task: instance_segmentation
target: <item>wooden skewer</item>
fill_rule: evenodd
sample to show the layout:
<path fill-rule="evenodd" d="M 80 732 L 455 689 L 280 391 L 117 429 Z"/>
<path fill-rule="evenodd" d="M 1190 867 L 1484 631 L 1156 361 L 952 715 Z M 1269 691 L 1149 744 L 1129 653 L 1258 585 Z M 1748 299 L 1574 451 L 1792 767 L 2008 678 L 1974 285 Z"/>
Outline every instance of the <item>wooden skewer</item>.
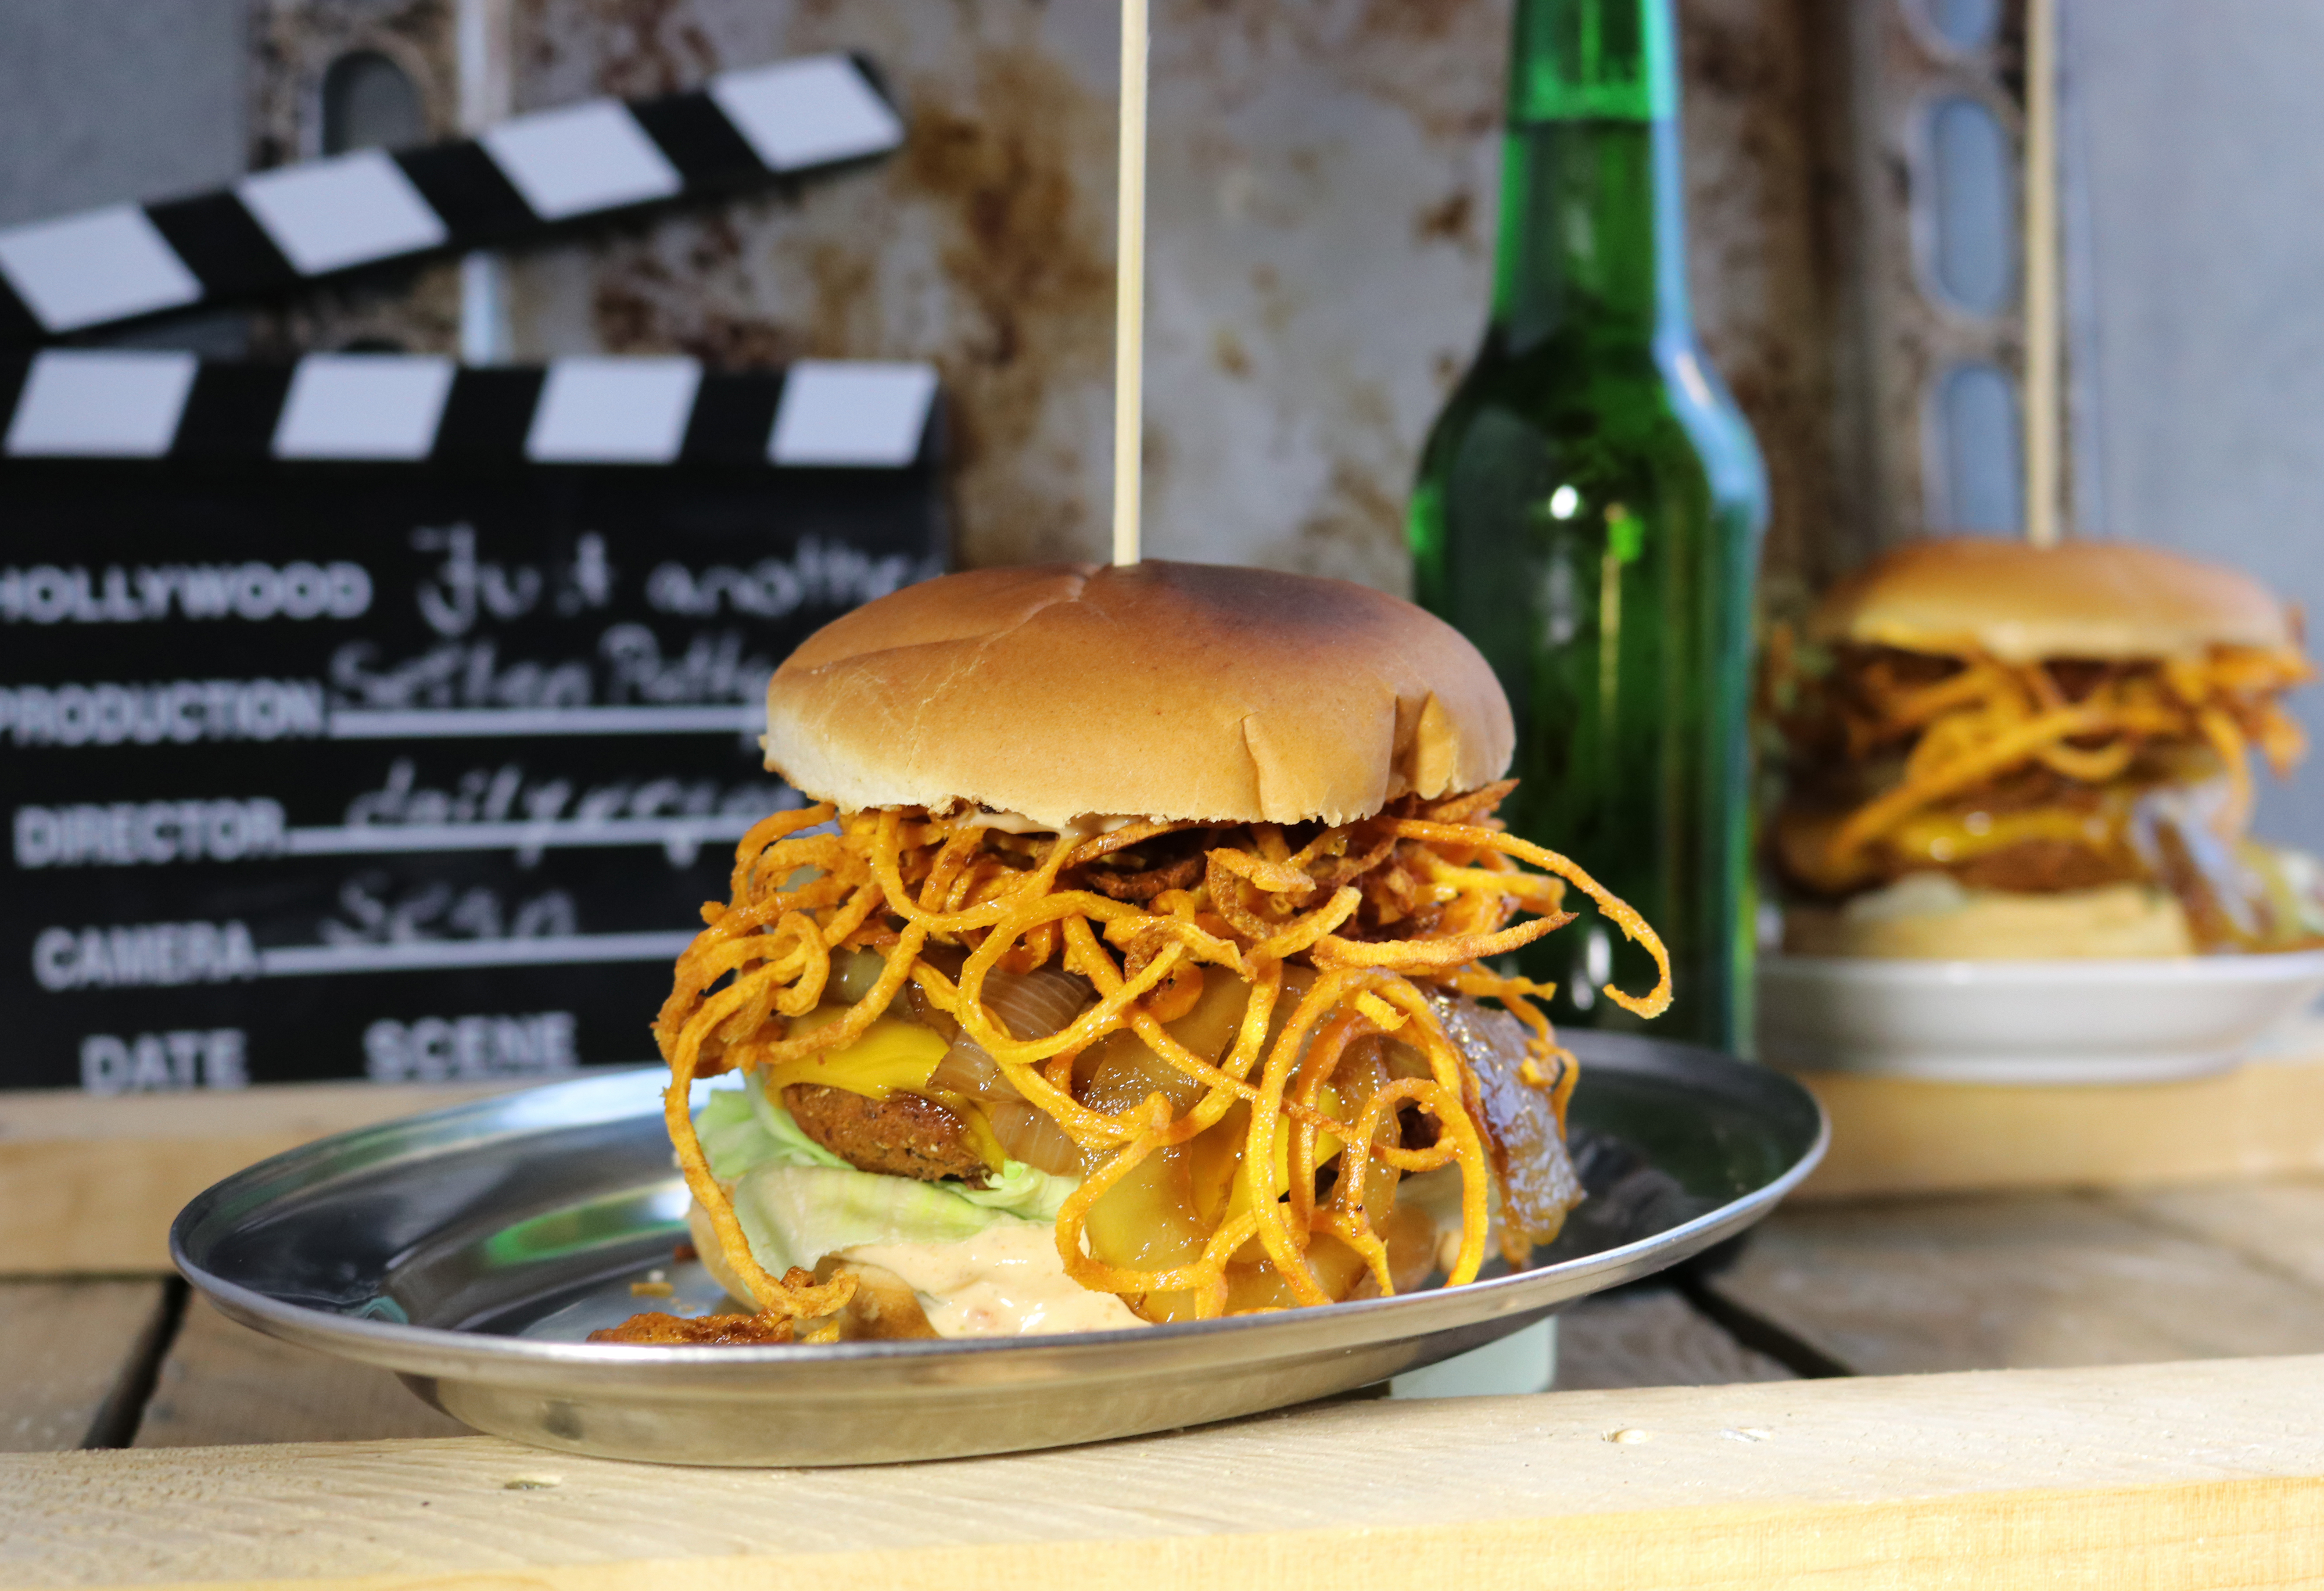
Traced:
<path fill-rule="evenodd" d="M 1146 211 L 1149 34 L 1148 0 L 1123 0 L 1120 151 L 1114 519 L 1114 563 L 1124 568 L 1140 562 L 1142 532 L 1142 360 L 1145 312 Z"/>
<path fill-rule="evenodd" d="M 2026 106 L 2024 144 L 2024 429 L 2026 532 L 2035 547 L 2055 546 L 2062 533 L 2061 276 L 2058 176 L 2058 0 L 2028 0 L 2026 13 Z"/>

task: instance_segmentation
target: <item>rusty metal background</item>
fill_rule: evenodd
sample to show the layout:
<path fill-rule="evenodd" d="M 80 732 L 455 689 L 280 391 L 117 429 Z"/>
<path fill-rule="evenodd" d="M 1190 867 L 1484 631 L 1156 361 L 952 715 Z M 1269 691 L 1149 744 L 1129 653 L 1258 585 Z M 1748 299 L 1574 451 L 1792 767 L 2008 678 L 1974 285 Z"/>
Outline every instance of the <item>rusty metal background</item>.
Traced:
<path fill-rule="evenodd" d="M 1812 0 L 1808 35 L 1829 58 L 1827 79 L 1836 89 L 1822 104 L 1816 147 L 1831 152 L 1822 235 L 1831 241 L 1838 329 L 1834 417 L 1840 428 L 1836 493 L 1849 507 L 1817 541 L 1825 573 L 1922 532 L 1943 534 L 1955 527 L 1937 521 L 1931 484 L 1936 388 L 1945 371 L 1965 363 L 1990 363 L 2016 381 L 2024 364 L 2024 319 L 2014 283 L 2004 306 L 1987 314 L 1951 306 L 1931 284 L 1929 217 L 1933 184 L 1928 119 L 1941 99 L 1960 96 L 1987 106 L 2011 143 L 2015 178 L 2024 125 L 2024 0 L 2001 0 L 1993 41 L 1973 50 L 1949 47 L 1927 22 L 1922 0 Z M 2080 433 L 2062 461 L 2071 524 L 2086 444 Z M 2080 349 L 2068 339 L 2068 389 L 2082 402 L 2073 367 Z M 2077 176 L 2070 159 L 2066 171 L 2070 241 Z"/>
<path fill-rule="evenodd" d="M 429 139 L 450 138 L 461 134 L 456 0 L 251 0 L 247 21 L 252 65 L 248 76 L 251 166 L 259 169 L 324 154 L 322 84 L 333 61 L 364 50 L 385 56 L 412 79 Z M 401 268 L 359 284 L 328 286 L 252 318 L 252 351 L 281 357 L 309 350 L 363 347 L 420 352 L 457 352 L 460 319 L 460 279 L 457 266 L 437 263 Z"/>
<path fill-rule="evenodd" d="M 315 148 L 322 72 L 345 50 L 376 47 L 408 67 L 438 127 L 459 122 L 462 29 L 494 31 L 500 97 L 515 110 L 687 87 L 717 70 L 807 51 L 861 48 L 889 69 L 912 123 L 908 149 L 882 167 L 706 213 L 677 215 L 508 260 L 500 273 L 507 356 L 682 351 L 732 366 L 814 356 L 933 357 L 950 390 L 960 557 L 972 565 L 1099 553 L 1108 516 L 1117 10 L 1110 0 L 254 0 L 255 153 L 272 160 Z M 1155 555 L 1268 565 L 1405 587 L 1402 511 L 1420 439 L 1480 333 L 1489 288 L 1508 0 L 1161 0 L 1156 9 L 1148 536 Z M 1778 499 L 1770 567 L 1804 571 L 1841 513 L 1831 405 L 1833 336 L 1818 149 L 1820 88 L 1808 0 L 1683 0 L 1695 285 L 1707 342 L 1766 440 Z M 447 351 L 458 347 L 459 280 L 443 267 L 401 283 L 321 298 L 272 319 L 272 338 L 290 347 L 381 341 Z"/>

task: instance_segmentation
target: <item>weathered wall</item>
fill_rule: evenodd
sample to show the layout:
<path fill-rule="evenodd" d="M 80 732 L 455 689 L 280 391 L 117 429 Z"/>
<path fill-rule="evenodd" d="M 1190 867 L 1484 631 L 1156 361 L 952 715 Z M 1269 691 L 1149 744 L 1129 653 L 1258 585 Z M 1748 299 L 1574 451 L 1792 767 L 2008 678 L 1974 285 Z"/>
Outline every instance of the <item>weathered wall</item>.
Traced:
<path fill-rule="evenodd" d="M 253 169 L 324 155 L 320 88 L 331 62 L 356 50 L 378 52 L 400 67 L 414 85 L 429 139 L 461 135 L 456 0 L 250 0 L 249 154 Z M 457 265 L 439 261 L 370 275 L 357 282 L 314 289 L 290 303 L 266 307 L 253 318 L 254 354 L 284 358 L 309 349 L 362 347 L 456 353 L 459 346 L 461 289 Z"/>
<path fill-rule="evenodd" d="M 1822 0 L 1681 0 L 1692 285 L 1703 341 L 1758 433 L 1768 466 L 1774 510 L 1765 567 L 1777 595 L 1828 578 L 1844 565 L 1864 509 L 1840 463 L 1846 432 L 1837 394 L 1844 292 L 1844 186 L 1838 178 L 1848 159 L 1843 60 L 1826 26 Z"/>
<path fill-rule="evenodd" d="M 909 110 L 913 135 L 902 157 L 875 171 L 521 264 L 511 278 L 517 350 L 683 348 L 726 363 L 812 354 L 934 356 L 950 384 L 964 559 L 991 562 L 1092 553 L 1102 541 L 1109 489 L 1116 23 L 1111 5 L 1019 0 L 850 0 L 850 5 L 530 1 L 519 8 L 517 105 L 545 105 L 606 88 L 632 94 L 693 81 L 718 67 L 835 46 L 864 48 L 890 71 Z M 1494 0 L 1424 5 L 1361 0 L 1167 0 L 1156 14 L 1149 527 L 1157 553 L 1317 569 L 1397 585 L 1399 507 L 1416 440 L 1474 337 L 1483 295 L 1503 5 Z"/>
<path fill-rule="evenodd" d="M 512 273 L 516 350 L 680 348 L 728 363 L 817 354 L 932 356 L 944 366 L 954 401 L 962 556 L 978 564 L 1096 552 L 1104 536 L 1109 485 L 1116 24 L 1111 5 L 1021 0 L 519 0 L 515 102 L 524 108 L 596 91 L 650 92 L 784 52 L 865 48 L 891 72 L 912 114 L 908 150 L 885 169 L 523 262 Z M 1406 583 L 1401 509 L 1422 433 L 1477 340 L 1489 288 L 1508 0 L 1164 0 L 1156 14 L 1148 529 L 1157 553 L 1334 573 L 1395 588 Z M 1829 513 L 1827 393 L 1809 210 L 1803 56 L 1789 0 L 1697 0 L 1686 12 L 1701 305 L 1714 353 L 1769 439 L 1780 500 L 1779 559 L 1796 563 L 1808 525 Z"/>
<path fill-rule="evenodd" d="M 245 171 L 247 140 L 243 102 L 250 57 L 244 26 L 245 0 L 0 0 L 0 226 L 28 222 L 103 204 L 224 185 Z M 236 356 L 247 348 L 244 316 L 231 311 L 179 318 L 164 328 L 142 328 L 110 340 L 158 341 L 219 356 Z"/>
<path fill-rule="evenodd" d="M 2316 93 L 2317 63 L 2324 59 L 2324 9 L 2299 0 L 2219 0 L 2196 10 L 2158 0 L 2098 0 L 2068 8 L 2067 163 L 2079 285 L 2075 330 L 2077 433 L 2087 486 L 2078 501 L 2083 533 L 2125 536 L 2243 566 L 2306 610 L 2312 641 L 2324 611 L 2324 315 L 2318 308 L 2324 254 L 2324 99 Z M 2263 780 L 2258 830 L 2324 853 L 2324 756 L 2313 755 L 2292 782 Z M 2324 745 L 2324 689 L 2310 687 L 2292 698 L 2313 739 Z"/>
<path fill-rule="evenodd" d="M 7 0 L 0 7 L 0 226 L 126 199 L 221 183 L 241 173 L 245 151 L 240 103 L 246 52 L 242 27 L 244 0 Z"/>
<path fill-rule="evenodd" d="M 909 109 L 913 135 L 902 156 L 873 170 L 521 255 L 508 264 L 508 354 L 686 351 L 722 364 L 763 364 L 809 354 L 936 358 L 950 384 L 962 559 L 979 564 L 1096 552 L 1109 512 L 1116 19 L 1102 0 L 512 0 L 507 94 L 517 109 L 690 86 L 715 70 L 807 51 L 861 48 L 884 65 Z M 1402 506 L 1422 434 L 1477 341 L 1488 293 L 1508 0 L 1164 0 L 1156 12 L 1148 525 L 1157 554 L 1294 568 L 1403 587 Z M 1833 510 L 1825 346 L 1802 0 L 1691 0 L 1684 5 L 1698 296 L 1708 343 L 1766 439 L 1778 498 L 1775 562 L 1797 569 Z M 373 34 L 411 71 L 447 124 L 449 10 L 437 0 L 258 0 L 268 51 L 255 102 L 262 157 L 310 143 L 314 84 L 331 56 Z M 285 347 L 394 338 L 412 347 L 451 347 L 457 315 L 447 272 L 389 291 L 335 294 L 270 322 Z"/>
<path fill-rule="evenodd" d="M 120 52 L 131 78 L 157 83 L 182 64 L 184 93 L 155 98 L 155 160 L 74 187 L 17 158 L 0 158 L 0 199 L 23 214 L 227 180 L 237 146 L 258 166 L 319 153 L 322 75 L 347 50 L 380 50 L 412 78 L 432 133 L 449 135 L 493 99 L 518 109 L 695 85 L 713 71 L 811 50 L 862 48 L 890 70 L 912 116 L 908 150 L 872 170 L 526 252 L 508 261 L 505 356 L 682 349 L 724 364 L 766 364 L 806 354 L 934 357 L 952 393 L 961 554 L 975 563 L 1096 552 L 1104 540 L 1110 476 L 1116 5 L 1102 0 L 206 0 L 197 42 Z M 1489 287 L 1508 0 L 1161 0 L 1157 4 L 1148 527 L 1157 553 L 1331 572 L 1401 588 L 1403 505 L 1420 439 L 1480 333 Z M 1835 495 L 1825 262 L 1811 216 L 1831 185 L 1816 175 L 1815 112 L 1831 100 L 1812 67 L 1806 0 L 1683 0 L 1696 295 L 1706 341 L 1766 440 L 1777 502 L 1770 563 L 1781 572 L 1813 567 L 1845 507 Z M 253 317 L 257 352 L 381 344 L 447 352 L 461 347 L 461 273 L 440 264 L 317 293 Z M 102 79 L 97 32 L 73 24 L 97 0 L 14 0 L 0 15 L 0 70 Z M 16 152 L 61 112 L 34 83 L 12 100 L 27 118 Z M 134 118 L 60 143 L 51 163 L 94 140 L 120 153 Z M 494 35 L 483 86 L 462 23 Z"/>

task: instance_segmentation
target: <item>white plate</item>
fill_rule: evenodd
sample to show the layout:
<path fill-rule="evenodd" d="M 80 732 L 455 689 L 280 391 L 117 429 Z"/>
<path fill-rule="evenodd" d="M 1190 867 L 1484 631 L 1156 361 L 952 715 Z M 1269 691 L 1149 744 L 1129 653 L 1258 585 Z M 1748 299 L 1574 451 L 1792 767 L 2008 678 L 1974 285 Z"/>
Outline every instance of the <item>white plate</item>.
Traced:
<path fill-rule="evenodd" d="M 2200 1075 L 2229 1068 L 2276 1026 L 2297 1016 L 2324 994 L 2324 951 L 2165 959 L 1975 962 L 1771 956 L 1761 961 L 1758 989 L 1760 1055 L 1771 1064 L 1802 1069 L 1840 1070 L 1964 1081 L 2033 1084 L 2145 1082 Z"/>

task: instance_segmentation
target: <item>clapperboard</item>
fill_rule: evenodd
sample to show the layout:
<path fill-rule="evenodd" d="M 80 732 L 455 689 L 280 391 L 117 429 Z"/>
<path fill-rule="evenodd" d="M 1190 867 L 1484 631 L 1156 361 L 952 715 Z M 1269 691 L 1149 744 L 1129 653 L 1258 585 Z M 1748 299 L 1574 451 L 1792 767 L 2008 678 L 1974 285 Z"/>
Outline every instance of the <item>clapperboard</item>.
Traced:
<path fill-rule="evenodd" d="M 322 1078 L 429 1080 L 540 1075 L 652 1059 L 649 1024 L 705 900 L 725 898 L 733 840 L 796 798 L 761 766 L 764 682 L 782 655 L 835 615 L 942 569 L 937 377 L 919 364 L 803 361 L 781 372 L 715 373 L 685 358 L 569 358 L 539 368 L 465 367 L 431 356 L 320 354 L 281 366 L 202 362 L 190 354 L 55 347 L 0 356 L 0 747 L 11 848 L 0 912 L 0 1086 L 124 1092 Z M 38 227 L 0 235 L 0 272 L 44 331 L 167 308 L 121 268 L 78 299 L 12 246 Z M 787 124 L 792 147 L 871 153 L 862 97 L 825 96 L 841 126 L 819 146 L 766 102 L 714 87 L 703 96 L 742 130 Z M 240 291 L 156 221 L 199 298 Z M 756 92 L 780 74 L 735 74 Z"/>

